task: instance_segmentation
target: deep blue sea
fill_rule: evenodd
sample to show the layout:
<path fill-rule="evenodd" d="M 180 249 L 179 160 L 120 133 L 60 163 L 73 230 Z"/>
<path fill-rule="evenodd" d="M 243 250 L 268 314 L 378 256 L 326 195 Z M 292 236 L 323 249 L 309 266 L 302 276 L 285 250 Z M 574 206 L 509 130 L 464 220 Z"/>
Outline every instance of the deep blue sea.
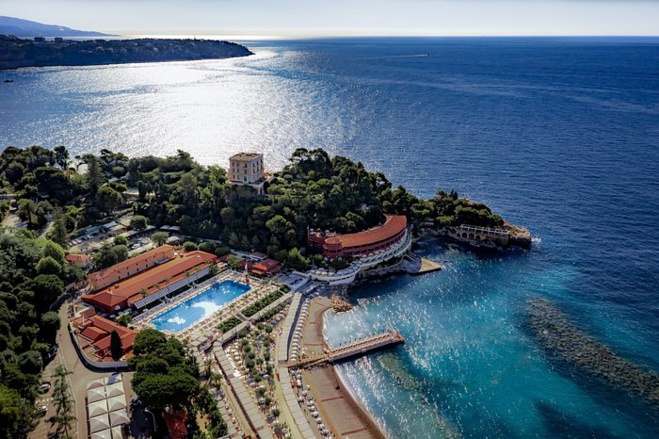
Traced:
<path fill-rule="evenodd" d="M 269 169 L 280 168 L 294 147 L 321 147 L 363 162 L 368 169 L 381 171 L 416 194 L 429 198 L 439 189 L 453 190 L 487 204 L 512 222 L 528 227 L 536 237 L 532 249 L 500 255 L 479 255 L 444 243 L 424 242 L 418 252 L 446 264 L 446 270 L 421 277 L 399 277 L 360 285 L 352 294 L 359 307 L 350 313 L 328 317 L 326 332 L 332 344 L 393 326 L 407 338 L 403 346 L 339 366 L 349 388 L 393 438 L 556 438 L 659 438 L 659 411 L 637 397 L 584 374 L 545 351 L 527 329 L 525 308 L 529 298 L 550 298 L 584 330 L 627 359 L 659 372 L 659 39 L 395 39 L 369 38 L 245 42 L 257 55 L 243 59 L 95 67 L 30 69 L 0 73 L 15 82 L 0 85 L 0 146 L 39 143 L 50 148 L 63 143 L 77 153 L 108 148 L 134 155 L 172 153 L 180 147 L 203 163 L 226 165 L 229 155 L 242 150 L 264 151 Z"/>

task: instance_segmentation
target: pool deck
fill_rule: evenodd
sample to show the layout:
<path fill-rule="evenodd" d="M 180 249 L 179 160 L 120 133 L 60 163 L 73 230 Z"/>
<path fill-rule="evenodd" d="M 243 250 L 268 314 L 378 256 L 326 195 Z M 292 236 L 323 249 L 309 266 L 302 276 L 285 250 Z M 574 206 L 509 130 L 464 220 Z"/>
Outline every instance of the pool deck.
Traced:
<path fill-rule="evenodd" d="M 249 276 L 250 290 L 222 306 L 221 308 L 209 316 L 198 321 L 180 331 L 162 331 L 181 339 L 195 339 L 208 336 L 208 332 L 213 331 L 214 327 L 224 320 L 234 315 L 240 318 L 240 311 L 262 297 L 279 288 L 279 285 L 272 283 L 265 283 L 258 279 Z M 177 296 L 169 302 L 162 303 L 146 313 L 139 316 L 141 318 L 133 323 L 137 329 L 153 328 L 152 320 L 184 302 L 189 300 L 199 295 L 215 284 L 228 280 L 244 283 L 245 274 L 226 269 L 213 278 L 206 281 Z"/>

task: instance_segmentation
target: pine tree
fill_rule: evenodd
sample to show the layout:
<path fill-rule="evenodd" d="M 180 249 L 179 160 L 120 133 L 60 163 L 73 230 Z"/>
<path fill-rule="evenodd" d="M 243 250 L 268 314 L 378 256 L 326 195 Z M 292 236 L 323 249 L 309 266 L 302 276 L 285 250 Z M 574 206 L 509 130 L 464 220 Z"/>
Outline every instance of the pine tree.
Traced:
<path fill-rule="evenodd" d="M 111 334 L 110 347 L 111 354 L 114 361 L 118 361 L 124 354 L 124 351 L 121 339 L 119 335 L 116 330 L 113 330 Z"/>
<path fill-rule="evenodd" d="M 55 214 L 55 218 L 52 229 L 50 233 L 50 239 L 60 245 L 66 248 L 69 241 L 69 235 L 67 231 L 64 217 L 59 209 Z"/>

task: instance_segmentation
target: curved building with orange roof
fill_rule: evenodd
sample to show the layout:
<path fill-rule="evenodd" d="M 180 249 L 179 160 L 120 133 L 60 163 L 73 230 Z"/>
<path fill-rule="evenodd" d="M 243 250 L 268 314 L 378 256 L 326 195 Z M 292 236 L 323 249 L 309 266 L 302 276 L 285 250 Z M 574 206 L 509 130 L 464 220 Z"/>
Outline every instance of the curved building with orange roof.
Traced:
<path fill-rule="evenodd" d="M 385 222 L 381 225 L 361 232 L 341 235 L 337 234 L 324 233 L 317 231 L 310 231 L 308 238 L 309 245 L 312 247 L 322 251 L 324 256 L 331 259 L 341 257 L 351 257 L 367 255 L 386 249 L 398 242 L 405 236 L 407 225 L 407 218 L 403 215 L 387 215 Z"/>

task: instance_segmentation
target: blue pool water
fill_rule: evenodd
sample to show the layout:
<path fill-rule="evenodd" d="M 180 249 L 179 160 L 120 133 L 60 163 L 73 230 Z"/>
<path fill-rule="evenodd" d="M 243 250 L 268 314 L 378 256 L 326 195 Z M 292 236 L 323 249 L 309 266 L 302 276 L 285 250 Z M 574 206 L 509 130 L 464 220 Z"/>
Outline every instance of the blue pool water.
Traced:
<path fill-rule="evenodd" d="M 215 284 L 200 294 L 182 303 L 153 319 L 152 322 L 155 328 L 163 331 L 178 332 L 201 320 L 206 318 L 225 305 L 250 290 L 250 286 L 230 280 L 226 280 Z"/>

